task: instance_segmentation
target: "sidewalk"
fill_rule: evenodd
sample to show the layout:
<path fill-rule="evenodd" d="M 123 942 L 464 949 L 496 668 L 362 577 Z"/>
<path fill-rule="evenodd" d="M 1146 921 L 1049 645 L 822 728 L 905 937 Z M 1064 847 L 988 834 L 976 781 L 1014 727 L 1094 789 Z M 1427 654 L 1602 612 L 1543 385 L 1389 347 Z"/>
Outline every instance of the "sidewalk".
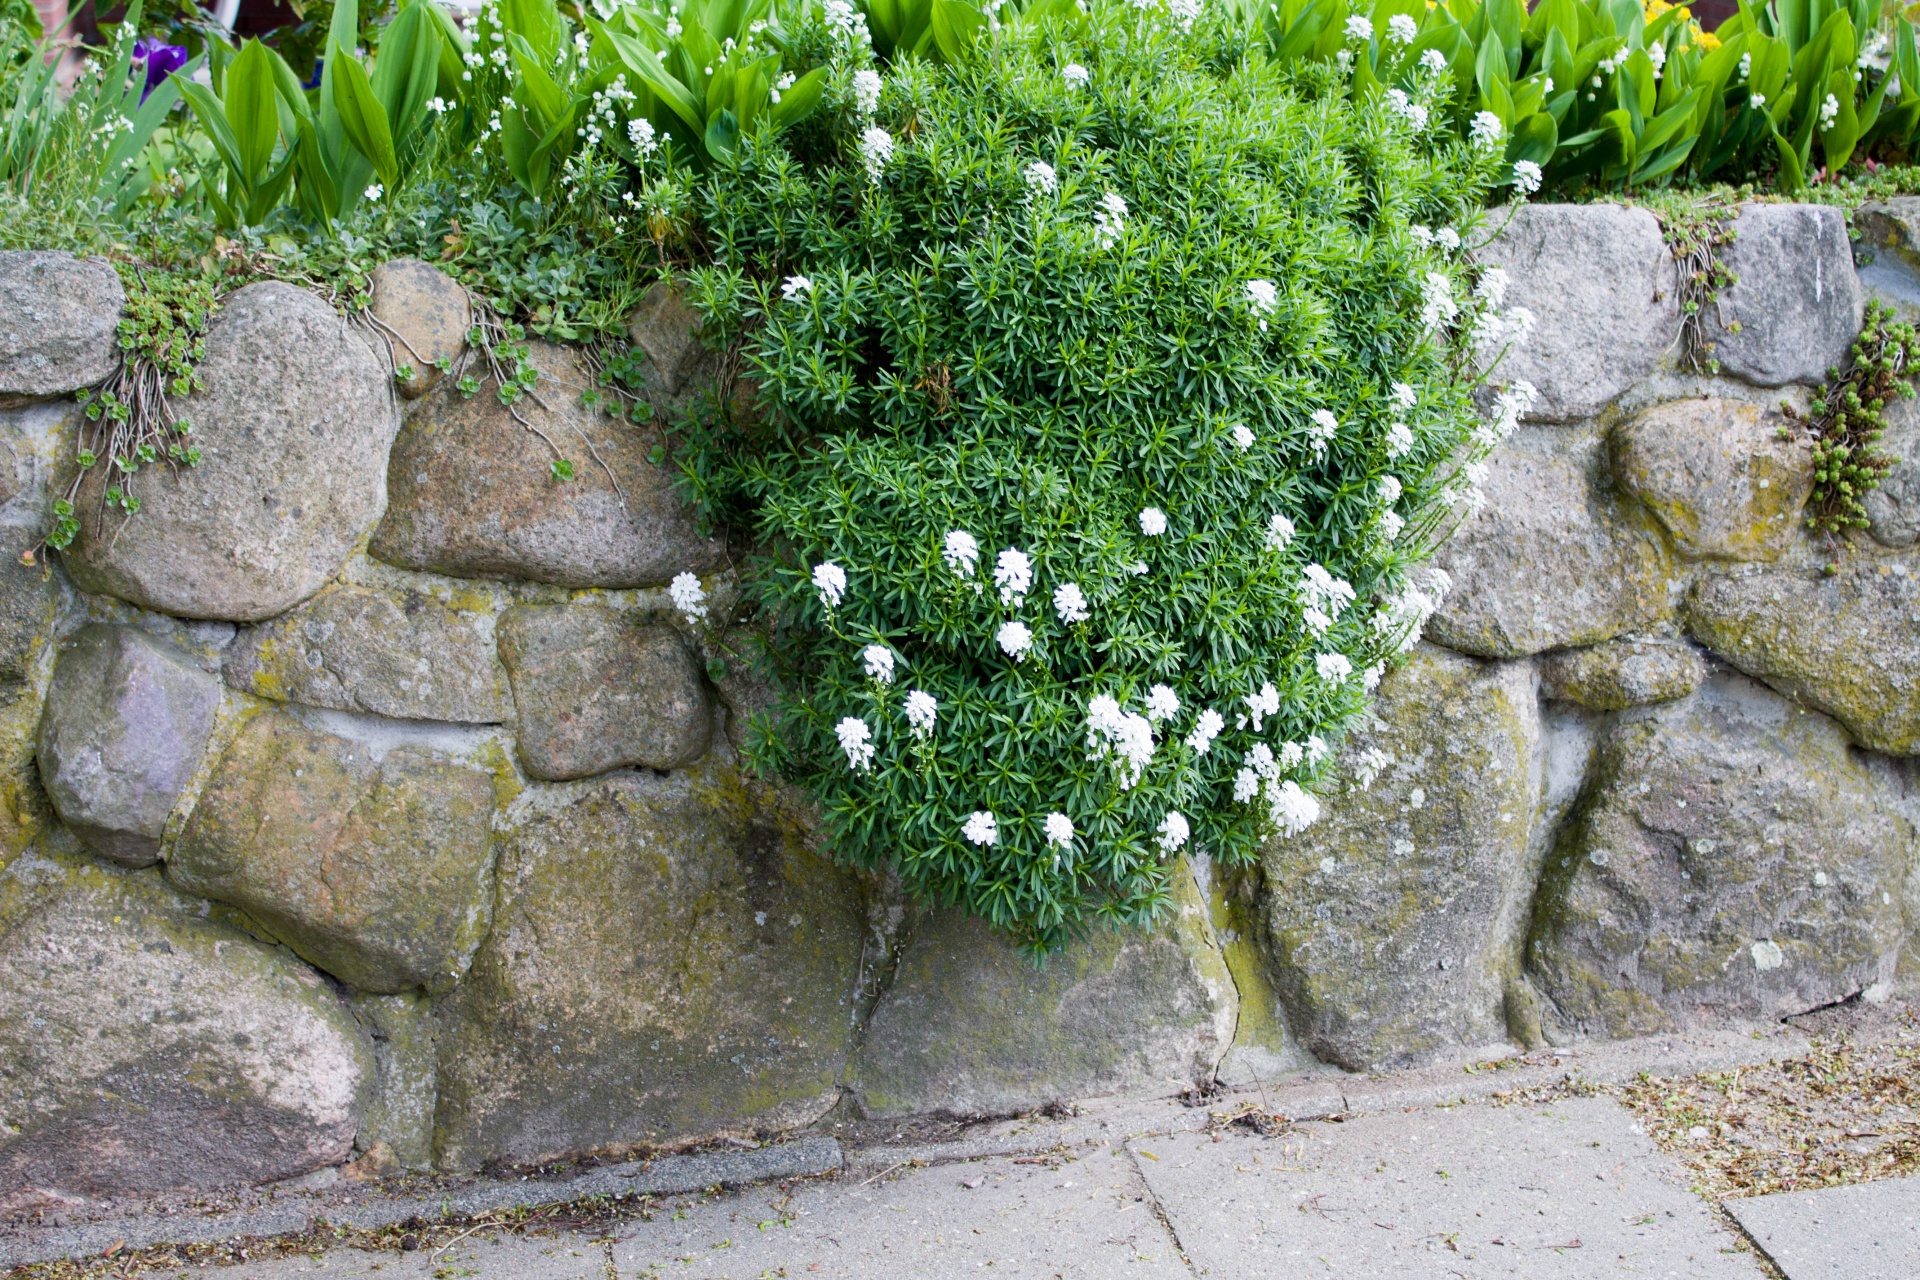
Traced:
<path fill-rule="evenodd" d="M 1242 1277 L 1575 1278 L 1645 1276 L 1738 1280 L 1907 1280 L 1920 1273 L 1920 1177 L 1729 1202 L 1778 1267 L 1689 1186 L 1698 1172 L 1658 1149 L 1639 1120 L 1613 1099 L 1563 1087 L 1566 1081 L 1625 1083 L 1643 1073 L 1676 1076 L 1803 1054 L 1808 1042 L 1785 1028 L 1761 1038 L 1726 1033 L 1594 1046 L 1486 1067 L 1458 1064 L 1385 1077 L 1318 1076 L 1189 1108 L 1173 1100 L 1093 1104 L 1069 1114 L 978 1125 L 945 1142 L 868 1124 L 775 1147 L 589 1170 L 568 1181 L 449 1184 L 439 1203 L 468 1218 L 440 1226 L 428 1201 L 350 1191 L 283 1193 L 266 1205 L 160 1220 L 176 1233 L 230 1241 L 218 1267 L 211 1251 L 140 1255 L 156 1220 L 108 1219 L 66 1229 L 74 1260 L 14 1273 L 37 1278 L 218 1275 L 225 1280 L 290 1280 L 294 1277 L 574 1280 L 957 1277 Z M 237 1240 L 249 1222 L 303 1222 L 310 1216 L 358 1228 L 345 1243 L 309 1231 L 298 1243 Z M 757 1175 L 788 1179 L 729 1192 L 606 1197 L 604 1188 L 686 1186 Z M 530 1232 L 524 1210 L 558 1190 L 574 1189 L 574 1203 Z M 102 1233 L 117 1231 L 130 1247 L 103 1260 Z M 781 1170 L 822 1168 L 826 1176 L 790 1177 Z M 36 1246 L 45 1258 L 59 1241 L 48 1234 Z"/>

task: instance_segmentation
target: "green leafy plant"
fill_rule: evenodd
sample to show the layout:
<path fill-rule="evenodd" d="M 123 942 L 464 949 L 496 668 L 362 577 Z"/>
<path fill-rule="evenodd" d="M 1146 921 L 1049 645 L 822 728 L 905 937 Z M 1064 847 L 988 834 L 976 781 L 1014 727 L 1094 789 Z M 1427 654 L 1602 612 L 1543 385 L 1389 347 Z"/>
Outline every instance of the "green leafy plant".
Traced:
<path fill-rule="evenodd" d="M 178 415 L 174 402 L 201 388 L 196 365 L 204 355 L 204 336 L 219 306 L 212 282 L 197 274 L 145 270 L 116 262 L 126 293 L 126 308 L 118 328 L 119 366 L 106 381 L 75 396 L 83 408 L 83 425 L 76 439 L 76 471 L 63 494 L 54 501 L 45 545 L 58 550 L 68 547 L 81 528 L 75 507 L 90 476 L 103 467 L 106 478 L 98 484 L 102 516 L 112 507 L 130 518 L 140 510 L 136 479 L 144 468 L 160 465 L 176 468 L 196 466 L 202 454 L 192 441 L 192 422 Z M 36 553 L 30 549 L 23 558 L 30 564 Z"/>
<path fill-rule="evenodd" d="M 1897 461 L 1877 447 L 1885 428 L 1884 408 L 1896 397 L 1914 396 L 1911 371 L 1920 349 L 1913 325 L 1895 320 L 1893 310 L 1876 299 L 1868 302 L 1861 331 L 1853 345 L 1846 371 L 1832 370 L 1801 423 L 1811 442 L 1814 484 L 1808 503 L 1808 527 L 1816 532 L 1841 533 L 1869 526 L 1864 500 Z M 1790 407 L 1782 406 L 1789 418 L 1797 417 Z"/>
<path fill-rule="evenodd" d="M 222 226 L 258 225 L 277 207 L 291 186 L 298 149 L 298 128 L 284 142 L 276 79 L 275 54 L 258 40 L 250 40 L 225 69 L 223 99 L 210 88 L 182 78 L 177 84 L 225 166 L 225 184 L 208 192 Z"/>
<path fill-rule="evenodd" d="M 1333 743 L 1440 587 L 1418 567 L 1500 426 L 1476 434 L 1450 323 L 1473 323 L 1450 253 L 1412 226 L 1459 221 L 1501 160 L 1496 151 L 1410 145 L 1405 124 L 1334 94 L 1304 96 L 1257 50 L 1222 70 L 1220 34 L 1165 12 L 1091 0 L 1079 40 L 990 35 L 958 66 L 896 63 L 869 138 L 821 168 L 802 165 L 778 138 L 750 138 L 696 190 L 714 265 L 694 269 L 687 286 L 757 389 L 754 407 L 689 429 L 677 454 L 707 517 L 752 528 L 773 551 L 751 578 L 789 698 L 779 719 L 760 722 L 753 758 L 818 795 L 842 857 L 894 866 L 918 895 L 962 906 L 1045 951 L 1103 921 L 1149 921 L 1167 906 L 1169 867 L 1186 852 L 1244 864 L 1270 835 L 1310 822 Z"/>

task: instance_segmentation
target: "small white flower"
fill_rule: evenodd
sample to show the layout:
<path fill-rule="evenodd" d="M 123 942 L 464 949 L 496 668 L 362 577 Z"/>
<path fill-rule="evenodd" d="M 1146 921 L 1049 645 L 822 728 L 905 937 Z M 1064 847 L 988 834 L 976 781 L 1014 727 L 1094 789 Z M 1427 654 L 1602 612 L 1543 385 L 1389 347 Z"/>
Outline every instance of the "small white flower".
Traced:
<path fill-rule="evenodd" d="M 1396 503 L 1403 494 L 1403 486 L 1401 482 L 1396 476 L 1390 474 L 1382 477 L 1379 483 L 1379 492 L 1381 501 L 1389 505 Z"/>
<path fill-rule="evenodd" d="M 1474 145 L 1485 148 L 1497 146 L 1504 138 L 1505 127 L 1499 117 L 1492 112 L 1483 110 L 1475 114 L 1470 127 L 1470 140 Z"/>
<path fill-rule="evenodd" d="M 1748 52 L 1743 54 L 1738 65 L 1739 69 L 1739 76 L 1743 81 L 1751 75 L 1752 54 Z"/>
<path fill-rule="evenodd" d="M 1417 244 L 1423 245 L 1430 245 L 1434 238 L 1431 229 L 1423 224 L 1410 224 L 1408 230 L 1410 238 Z"/>
<path fill-rule="evenodd" d="M 1306 756 L 1305 748 L 1300 743 L 1288 741 L 1282 744 L 1276 774 L 1278 770 L 1292 769 L 1299 765 Z"/>
<path fill-rule="evenodd" d="M 1373 28 L 1370 18 L 1355 14 L 1347 19 L 1345 27 L 1346 38 L 1351 43 L 1367 43 L 1373 38 Z"/>
<path fill-rule="evenodd" d="M 1270 518 L 1263 543 L 1267 550 L 1277 552 L 1284 551 L 1295 535 L 1296 529 L 1292 520 L 1282 513 L 1275 513 Z"/>
<path fill-rule="evenodd" d="M 883 685 L 891 685 L 894 679 L 896 656 L 887 646 L 876 644 L 872 644 L 865 647 L 862 653 L 863 664 L 868 677 Z"/>
<path fill-rule="evenodd" d="M 1750 96 L 1750 105 L 1755 109 L 1760 109 L 1765 107 L 1767 99 L 1763 94 L 1753 92 Z"/>
<path fill-rule="evenodd" d="M 1392 509 L 1381 512 L 1378 529 L 1381 537 L 1386 544 L 1391 544 L 1397 541 L 1405 526 L 1403 518 Z"/>
<path fill-rule="evenodd" d="M 1027 625 L 1017 620 L 1012 620 L 1003 624 L 996 633 L 996 640 L 1001 649 L 1017 661 L 1024 660 L 1032 645 L 1032 634 Z"/>
<path fill-rule="evenodd" d="M 439 96 L 434 96 L 427 101 L 427 109 L 436 115 L 445 113 L 449 108 L 448 104 L 445 99 Z"/>
<path fill-rule="evenodd" d="M 1016 608 L 1023 602 L 1031 587 L 1032 581 L 1031 561 L 1025 553 L 1015 548 L 1009 548 L 999 552 L 993 574 L 994 581 L 999 590 L 1003 605 Z"/>
<path fill-rule="evenodd" d="M 1233 797 L 1236 802 L 1243 803 L 1250 801 L 1260 792 L 1261 778 L 1251 768 L 1243 767 L 1235 775 L 1233 789 Z"/>
<path fill-rule="evenodd" d="M 1279 692 L 1273 682 L 1267 681 L 1258 692 L 1250 696 L 1246 700 L 1253 729 L 1257 732 L 1262 729 L 1264 718 L 1270 715 L 1277 715 L 1281 705 Z"/>
<path fill-rule="evenodd" d="M 1090 73 L 1087 68 L 1077 63 L 1069 63 L 1061 69 L 1061 75 L 1069 88 L 1077 89 L 1085 87 L 1090 81 Z"/>
<path fill-rule="evenodd" d="M 370 202 L 377 202 L 381 200 L 384 194 L 384 189 L 381 184 L 376 183 L 367 187 L 363 194 L 365 199 Z"/>
<path fill-rule="evenodd" d="M 708 617 L 707 595 L 698 577 L 690 572 L 681 572 L 671 582 L 668 589 L 669 597 L 676 608 L 689 623 L 694 623 Z"/>
<path fill-rule="evenodd" d="M 1543 175 L 1540 165 L 1533 161 L 1522 160 L 1514 162 L 1512 180 L 1515 190 L 1522 195 L 1530 195 L 1538 191 L 1542 183 Z"/>
<path fill-rule="evenodd" d="M 782 284 L 781 289 L 783 300 L 788 301 L 802 300 L 811 294 L 813 284 L 809 277 L 802 275 L 789 276 Z"/>
<path fill-rule="evenodd" d="M 881 75 L 870 69 L 861 69 L 853 74 L 851 85 L 857 111 L 863 116 L 871 117 L 877 109 L 883 86 Z"/>
<path fill-rule="evenodd" d="M 1455 318 L 1458 313 L 1458 301 L 1454 298 L 1452 281 L 1445 273 L 1431 271 L 1426 273 L 1423 287 L 1422 322 L 1430 330 L 1438 329 Z"/>
<path fill-rule="evenodd" d="M 1171 718 L 1179 712 L 1180 703 L 1175 691 L 1165 684 L 1154 684 L 1149 690 L 1146 700 L 1146 714 L 1150 722 L 1157 722 Z"/>
<path fill-rule="evenodd" d="M 629 141 L 636 151 L 643 159 L 651 155 L 657 148 L 656 132 L 650 121 L 644 118 L 631 119 L 627 129 Z"/>
<path fill-rule="evenodd" d="M 1037 160 L 1028 164 L 1023 171 L 1023 175 L 1030 190 L 1036 193 L 1051 194 L 1057 191 L 1058 183 L 1057 174 L 1052 165 Z"/>
<path fill-rule="evenodd" d="M 969 533 L 955 529 L 945 535 L 942 554 L 943 559 L 958 576 L 965 578 L 972 577 L 978 568 L 979 548 L 977 540 Z"/>
<path fill-rule="evenodd" d="M 914 735 L 923 740 L 931 735 L 937 716 L 938 704 L 934 696 L 922 690 L 915 689 L 909 692 L 905 700 L 904 710 Z"/>
<path fill-rule="evenodd" d="M 1073 823 L 1067 815 L 1057 812 L 1049 812 L 1044 820 L 1045 837 L 1048 843 L 1062 849 L 1070 849 L 1075 832 Z"/>
<path fill-rule="evenodd" d="M 878 127 L 870 127 L 861 134 L 860 148 L 862 159 L 870 179 L 877 181 L 893 158 L 894 152 L 894 139 L 886 130 Z"/>
<path fill-rule="evenodd" d="M 993 813 L 986 811 L 974 811 L 968 818 L 962 828 L 963 837 L 973 844 L 984 847 L 998 845 L 997 823 Z"/>
<path fill-rule="evenodd" d="M 1343 682 L 1351 675 L 1353 670 L 1351 662 L 1346 656 L 1338 653 L 1327 653 L 1316 656 L 1316 667 L 1319 678 L 1325 683 L 1336 684 Z"/>
<path fill-rule="evenodd" d="M 1139 513 L 1138 520 L 1143 535 L 1150 537 L 1158 537 L 1165 533 L 1167 526 L 1166 516 L 1159 508 L 1149 506 Z"/>
<path fill-rule="evenodd" d="M 1312 456 L 1318 458 L 1324 455 L 1328 445 L 1334 438 L 1339 426 L 1337 419 L 1329 410 L 1321 409 L 1313 412 L 1310 419 L 1307 435 Z"/>
<path fill-rule="evenodd" d="M 1461 245 L 1461 239 L 1458 233 L 1452 228 L 1443 228 L 1433 234 L 1435 241 L 1449 251 L 1457 251 Z"/>
<path fill-rule="evenodd" d="M 1070 582 L 1059 585 L 1053 592 L 1052 599 L 1055 610 L 1061 622 L 1070 625 L 1087 621 L 1091 615 L 1079 584 Z"/>
<path fill-rule="evenodd" d="M 1190 827 L 1183 815 L 1176 811 L 1169 811 L 1158 828 L 1158 844 L 1162 851 L 1171 854 L 1176 852 L 1186 844 L 1190 837 Z"/>
<path fill-rule="evenodd" d="M 1252 430 L 1243 423 L 1236 423 L 1231 432 L 1231 437 L 1237 448 L 1243 452 L 1251 447 L 1255 441 L 1255 436 Z"/>
<path fill-rule="evenodd" d="M 1403 456 L 1411 450 L 1414 444 L 1414 436 L 1409 426 L 1401 421 L 1390 424 L 1386 438 L 1386 451 L 1389 458 L 1397 458 Z"/>
<path fill-rule="evenodd" d="M 1361 677 L 1363 686 L 1366 691 L 1371 692 L 1376 689 L 1384 672 L 1384 664 L 1376 663 L 1363 670 Z"/>
<path fill-rule="evenodd" d="M 1509 282 L 1508 274 L 1502 267 L 1491 267 L 1484 272 L 1473 290 L 1474 296 L 1484 301 L 1489 308 L 1498 308 L 1503 302 Z"/>
<path fill-rule="evenodd" d="M 871 742 L 871 730 L 864 720 L 848 716 L 839 722 L 835 730 L 839 742 L 847 757 L 849 767 L 857 772 L 871 772 L 875 748 Z"/>
<path fill-rule="evenodd" d="M 1315 823 L 1320 816 L 1320 807 L 1316 798 L 1303 790 L 1292 779 L 1282 783 L 1272 791 L 1270 817 L 1281 835 L 1294 835 Z"/>
<path fill-rule="evenodd" d="M 1821 106 L 1819 114 L 1818 128 L 1823 132 L 1829 130 L 1836 120 L 1840 105 L 1836 95 L 1828 93 Z"/>
<path fill-rule="evenodd" d="M 1125 220 L 1129 212 L 1126 202 L 1117 192 L 1108 191 L 1102 196 L 1094 217 L 1096 238 L 1102 249 L 1110 248 L 1120 240 L 1125 231 Z"/>
<path fill-rule="evenodd" d="M 847 576 L 844 570 L 834 562 L 828 561 L 815 566 L 812 572 L 812 582 L 817 590 L 823 606 L 830 611 L 838 606 L 847 588 Z"/>
<path fill-rule="evenodd" d="M 1412 409 L 1418 401 L 1417 393 L 1411 385 L 1405 382 L 1394 382 L 1390 392 L 1391 398 L 1395 405 L 1403 409 Z"/>
<path fill-rule="evenodd" d="M 1277 307 L 1277 288 L 1273 281 L 1266 279 L 1253 279 L 1246 282 L 1245 289 L 1250 305 L 1256 314 L 1264 315 L 1271 314 Z"/>
<path fill-rule="evenodd" d="M 1410 14 L 1395 14 L 1388 20 L 1388 29 L 1390 37 L 1399 44 L 1410 44 L 1416 39 L 1418 31 L 1417 24 Z"/>
<path fill-rule="evenodd" d="M 1443 73 L 1447 68 L 1447 60 L 1444 54 L 1437 48 L 1430 48 L 1421 54 L 1420 65 L 1423 70 L 1431 74 Z"/>
<path fill-rule="evenodd" d="M 1152 756 L 1154 749 L 1152 725 L 1143 715 L 1124 711 L 1112 695 L 1100 694 L 1089 699 L 1087 715 L 1089 758 L 1109 758 L 1114 760 L 1123 789 L 1130 789 L 1137 784 Z"/>
<path fill-rule="evenodd" d="M 1201 712 L 1192 731 L 1185 740 L 1187 746 L 1198 755 L 1207 755 L 1213 741 L 1225 728 L 1224 718 L 1216 711 L 1210 708 Z"/>

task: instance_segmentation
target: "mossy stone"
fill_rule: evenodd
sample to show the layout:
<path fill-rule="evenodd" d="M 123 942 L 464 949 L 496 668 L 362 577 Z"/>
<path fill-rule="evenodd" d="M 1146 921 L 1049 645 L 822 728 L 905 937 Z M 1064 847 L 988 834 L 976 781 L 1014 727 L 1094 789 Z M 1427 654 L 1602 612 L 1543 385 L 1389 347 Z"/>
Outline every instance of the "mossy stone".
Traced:
<path fill-rule="evenodd" d="M 1707 676 L 1707 664 L 1698 651 L 1683 640 L 1617 638 L 1594 646 L 1543 655 L 1538 663 L 1541 695 L 1546 699 L 1570 702 L 1597 711 L 1612 711 L 1674 700 L 1692 693 Z"/>
<path fill-rule="evenodd" d="M 1786 422 L 1779 414 L 1747 401 L 1708 397 L 1665 402 L 1614 429 L 1611 438 L 1615 478 L 1659 519 L 1682 557 L 1692 560 L 1770 561 L 1780 557 L 1797 532 L 1813 482 L 1811 450 L 1799 435 L 1781 438 Z"/>
<path fill-rule="evenodd" d="M 1324 797 L 1322 819 L 1302 833 L 1273 841 L 1263 854 L 1260 910 L 1271 977 L 1303 1040 L 1317 1056 L 1354 1070 L 1411 1065 L 1505 1038 L 1505 988 L 1519 967 L 1518 947 L 1534 876 L 1528 840 L 1540 781 L 1535 762 L 1541 731 L 1531 669 L 1527 663 L 1487 664 L 1423 645 L 1381 684 L 1373 725 L 1357 728 L 1341 748 L 1338 774 L 1352 780 L 1365 752 L 1387 757 L 1370 786 Z"/>
<path fill-rule="evenodd" d="M 809 846 L 807 828 L 773 803 L 770 793 L 710 757 L 668 778 L 626 771 L 571 785 L 531 788 L 513 805 L 502 847 L 494 928 L 466 979 L 441 1008 L 437 1162 L 448 1170 L 685 1141 L 740 1128 L 781 1129 L 811 1122 L 835 1103 L 851 1040 L 866 918 L 859 886 Z"/>
<path fill-rule="evenodd" d="M 1736 674 L 1722 674 L 1685 701 L 1623 714 L 1600 741 L 1582 798 L 1548 858 L 1536 903 L 1526 962 L 1535 981 L 1574 1031 L 1621 1037 L 1732 1020 L 1778 1019 L 1836 1002 L 1892 978 L 1903 934 L 1901 897 L 1916 840 L 1891 771 L 1854 753 L 1837 725 Z"/>

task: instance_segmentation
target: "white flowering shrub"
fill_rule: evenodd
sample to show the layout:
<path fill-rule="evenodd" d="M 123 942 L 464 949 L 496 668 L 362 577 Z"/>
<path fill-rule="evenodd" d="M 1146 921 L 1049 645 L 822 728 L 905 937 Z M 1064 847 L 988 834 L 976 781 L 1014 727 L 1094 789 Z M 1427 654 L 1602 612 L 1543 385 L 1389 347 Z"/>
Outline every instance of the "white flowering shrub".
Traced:
<path fill-rule="evenodd" d="M 1102 919 L 1144 923 L 1165 909 L 1173 860 L 1198 851 L 1235 864 L 1313 821 L 1335 740 L 1438 601 L 1445 577 L 1422 567 L 1471 463 L 1491 445 L 1470 408 L 1477 323 L 1488 308 L 1461 267 L 1457 231 L 1501 163 L 1452 138 L 1424 145 L 1382 112 L 1354 108 L 1345 86 L 1295 80 L 1232 30 L 1184 8 L 1090 0 L 1087 13 L 1032 31 L 996 31 L 961 65 L 895 64 L 871 108 L 840 118 L 837 148 L 798 157 L 781 137 L 748 138 L 697 195 L 714 265 L 693 272 L 689 289 L 755 389 L 753 413 L 691 426 L 682 458 L 704 518 L 749 529 L 769 551 L 751 578 L 788 702 L 755 739 L 754 758 L 817 794 L 843 857 L 891 865 L 921 896 L 965 907 L 1044 951 Z"/>

